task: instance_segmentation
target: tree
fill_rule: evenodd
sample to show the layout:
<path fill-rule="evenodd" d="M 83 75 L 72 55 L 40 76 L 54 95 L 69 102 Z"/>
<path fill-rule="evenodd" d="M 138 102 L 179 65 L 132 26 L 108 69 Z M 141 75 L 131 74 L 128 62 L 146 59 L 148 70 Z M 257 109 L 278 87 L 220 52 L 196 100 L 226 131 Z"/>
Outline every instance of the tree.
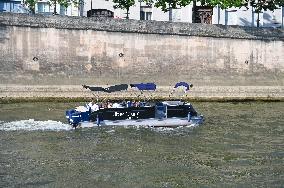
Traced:
<path fill-rule="evenodd" d="M 155 7 L 160 8 L 165 12 L 168 12 L 169 10 L 169 19 L 171 22 L 171 9 L 175 8 L 179 8 L 184 7 L 190 4 L 191 3 L 193 3 L 193 18 L 195 18 L 196 11 L 195 8 L 197 3 L 200 2 L 201 5 L 204 6 L 213 6 L 211 7 L 217 6 L 217 5 L 223 9 L 229 8 L 232 7 L 239 7 L 243 6 L 243 0 L 146 0 L 146 2 L 150 2 L 154 4 Z"/>
<path fill-rule="evenodd" d="M 225 9 L 233 7 L 239 8 L 244 6 L 247 7 L 251 6 L 254 7 L 256 12 L 259 13 L 264 10 L 270 10 L 272 11 L 276 9 L 280 6 L 284 6 L 284 0 L 143 0 L 147 3 L 154 4 L 155 7 L 160 8 L 163 10 L 161 11 L 168 12 L 169 10 L 169 19 L 171 22 L 171 9 L 174 8 L 178 8 L 186 6 L 193 2 L 193 18 L 196 13 L 195 7 L 198 2 L 203 6 L 211 6 L 213 7 L 218 6 L 222 9 Z"/>
<path fill-rule="evenodd" d="M 251 6 L 253 7 L 258 16 L 257 21 L 257 27 L 259 27 L 260 23 L 259 15 L 262 11 L 271 10 L 269 11 L 274 11 L 274 10 L 279 8 L 280 6 L 284 6 L 284 0 L 245 0 L 244 6 L 248 7 Z"/>
<path fill-rule="evenodd" d="M 221 8 L 221 9 L 225 9 L 234 7 L 239 8 L 243 6 L 244 6 L 244 0 L 194 0 L 193 3 L 193 22 L 195 22 L 196 8 L 195 10 L 196 4 L 196 2 L 200 2 L 201 6 L 208 6 L 215 7 L 217 6 Z"/>
<path fill-rule="evenodd" d="M 250 6 L 254 7 L 256 12 L 260 12 L 263 10 L 270 10 L 272 11 L 278 8 L 280 7 L 278 6 L 284 6 L 284 0 L 198 0 L 203 4 L 214 6 L 218 6 L 222 8 L 223 9 L 225 9 L 233 7 L 237 7 L 239 8 L 245 6 L 247 7 Z"/>
<path fill-rule="evenodd" d="M 255 8 L 255 12 L 260 12 L 264 10 L 266 11 L 267 10 L 274 11 L 274 10 L 279 8 L 279 6 L 284 6 L 284 0 L 245 0 L 245 5 L 247 6 L 251 6 Z"/>
<path fill-rule="evenodd" d="M 72 3 L 76 5 L 77 6 L 83 3 L 85 1 L 83 0 L 49 0 L 48 3 L 54 7 L 54 14 L 57 14 L 56 9 L 56 5 L 58 4 L 65 7 L 66 8 Z M 35 12 L 35 5 L 37 4 L 38 0 L 25 0 L 25 5 L 27 5 L 30 10 L 34 15 Z"/>
<path fill-rule="evenodd" d="M 77 6 L 80 4 L 82 4 L 83 0 L 51 0 L 47 1 L 50 2 L 48 3 L 54 7 L 54 12 L 52 13 L 57 14 L 56 9 L 57 4 L 61 5 L 59 6 L 64 6 L 66 8 L 71 4 L 73 3 L 74 4 Z"/>
<path fill-rule="evenodd" d="M 27 6 L 28 6 L 28 7 L 33 14 L 35 14 L 35 5 L 37 4 L 37 0 L 27 0 L 23 3 Z"/>
<path fill-rule="evenodd" d="M 184 7 L 190 4 L 193 0 L 146 0 L 144 1 L 148 4 L 154 4 L 155 7 L 160 8 L 165 12 L 169 12 L 169 21 L 172 21 L 172 9 L 174 9 Z"/>
<path fill-rule="evenodd" d="M 115 3 L 114 8 L 120 8 L 124 10 L 125 8 L 126 12 L 126 19 L 129 19 L 129 8 L 134 5 L 135 5 L 135 0 L 113 0 L 113 3 Z"/>
<path fill-rule="evenodd" d="M 260 13 L 267 10 L 273 11 L 281 6 L 284 6 L 284 0 L 200 0 L 205 2 L 205 4 L 212 6 L 218 6 L 223 9 L 232 8 L 230 7 L 235 7 L 239 8 L 244 6 L 248 8 L 251 6 L 253 7 L 255 11 L 258 15 L 257 23 L 257 27 L 259 27 L 259 21 L 260 21 L 259 17 L 259 13 Z"/>
<path fill-rule="evenodd" d="M 244 1 L 242 0 L 203 0 L 203 3 L 207 5 L 215 7 L 215 6 L 219 6 L 221 9 L 225 9 L 233 7 L 242 7 L 244 5 Z"/>

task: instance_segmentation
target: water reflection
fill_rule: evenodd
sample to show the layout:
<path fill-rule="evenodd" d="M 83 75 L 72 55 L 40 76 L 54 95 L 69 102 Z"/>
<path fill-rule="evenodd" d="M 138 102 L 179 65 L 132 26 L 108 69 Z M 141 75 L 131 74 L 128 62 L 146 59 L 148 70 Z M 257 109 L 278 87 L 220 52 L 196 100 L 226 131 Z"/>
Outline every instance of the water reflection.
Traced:
<path fill-rule="evenodd" d="M 27 131 L 23 130 L 13 131 L 0 131 L 0 187 L 100 187 L 242 187 L 280 187 L 284 184 L 283 180 L 284 142 L 284 122 L 283 118 L 284 107 L 283 103 L 256 103 L 195 103 L 197 110 L 203 113 L 206 118 L 205 125 L 193 128 L 167 129 L 151 129 L 140 127 L 106 127 L 61 131 L 39 130 Z M 64 118 L 64 110 L 77 104 L 51 103 L 24 103 L 18 104 L 0 105 L 0 114 L 1 126 L 17 122 L 42 127 L 54 124 L 58 127 L 67 125 Z"/>

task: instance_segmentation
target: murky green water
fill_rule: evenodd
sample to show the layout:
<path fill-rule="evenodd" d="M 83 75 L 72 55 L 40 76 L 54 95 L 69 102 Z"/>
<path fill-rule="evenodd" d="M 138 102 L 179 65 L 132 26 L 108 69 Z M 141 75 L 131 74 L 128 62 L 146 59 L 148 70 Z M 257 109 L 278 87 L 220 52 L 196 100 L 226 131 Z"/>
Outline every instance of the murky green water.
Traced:
<path fill-rule="evenodd" d="M 64 110 L 77 105 L 73 103 L 66 104 L 62 103 L 34 103 L 12 104 L 0 104 L 0 156 L 0 187 L 128 187 L 255 187 L 284 187 L 284 103 L 254 103 L 193 103 L 196 109 L 206 117 L 206 123 L 198 128 L 166 129 L 126 128 L 122 127 L 112 128 L 101 128 L 74 130 L 37 130 L 31 131 L 25 130 L 7 131 L 2 128 L 12 121 L 9 126 L 21 127 L 22 124 L 30 124 L 34 126 L 65 126 Z M 23 121 L 29 119 L 34 120 Z"/>

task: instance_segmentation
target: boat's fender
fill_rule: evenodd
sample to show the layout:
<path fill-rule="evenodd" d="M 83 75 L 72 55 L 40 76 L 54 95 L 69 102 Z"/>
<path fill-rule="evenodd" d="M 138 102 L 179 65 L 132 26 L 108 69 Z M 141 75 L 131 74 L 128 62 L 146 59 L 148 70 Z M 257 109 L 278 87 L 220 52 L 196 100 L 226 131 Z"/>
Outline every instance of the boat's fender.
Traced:
<path fill-rule="evenodd" d="M 99 127 L 101 120 L 99 113 L 97 115 L 96 122 Z"/>
<path fill-rule="evenodd" d="M 188 117 L 188 122 L 192 121 L 191 120 L 191 113 L 189 111 L 188 115 L 187 119 Z"/>

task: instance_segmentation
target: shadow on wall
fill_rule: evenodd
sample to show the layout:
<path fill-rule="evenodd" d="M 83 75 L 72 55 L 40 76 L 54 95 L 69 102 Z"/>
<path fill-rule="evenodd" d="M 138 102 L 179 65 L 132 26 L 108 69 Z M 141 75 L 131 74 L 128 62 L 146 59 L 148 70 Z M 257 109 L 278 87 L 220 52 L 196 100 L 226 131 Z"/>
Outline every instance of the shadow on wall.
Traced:
<path fill-rule="evenodd" d="M 252 24 L 250 20 L 249 22 L 246 18 L 239 18 L 240 21 L 242 25 L 251 25 Z"/>
<path fill-rule="evenodd" d="M 263 42 L 268 42 L 272 40 L 277 40 L 284 41 L 284 30 L 280 28 L 272 27 L 260 27 L 240 26 L 231 26 L 219 25 L 215 25 L 224 31 L 219 31 L 222 32 L 227 32 L 234 36 L 233 38 L 238 38 L 240 35 L 240 38 L 246 38 L 259 39 L 265 41 Z M 251 24 L 251 22 L 245 19 L 240 19 L 240 21 L 244 24 Z"/>
<path fill-rule="evenodd" d="M 263 22 L 264 20 L 263 27 L 281 28 L 281 22 L 279 22 L 277 21 L 275 16 L 271 16 L 270 14 L 266 13 L 264 13 L 263 16 Z"/>
<path fill-rule="evenodd" d="M 8 33 L 7 30 L 7 26 L 1 25 L 1 22 L 0 24 L 0 43 L 3 43 L 7 40 L 9 40 L 8 36 L 7 38 Z"/>
<path fill-rule="evenodd" d="M 276 20 L 276 18 L 267 13 L 263 13 L 263 23 L 261 27 L 262 29 L 263 27 L 270 28 L 279 28 L 280 30 L 281 26 L 281 23 Z M 239 19 L 242 25 L 250 25 L 252 24 L 250 20 L 249 22 L 246 18 L 241 18 Z"/>

